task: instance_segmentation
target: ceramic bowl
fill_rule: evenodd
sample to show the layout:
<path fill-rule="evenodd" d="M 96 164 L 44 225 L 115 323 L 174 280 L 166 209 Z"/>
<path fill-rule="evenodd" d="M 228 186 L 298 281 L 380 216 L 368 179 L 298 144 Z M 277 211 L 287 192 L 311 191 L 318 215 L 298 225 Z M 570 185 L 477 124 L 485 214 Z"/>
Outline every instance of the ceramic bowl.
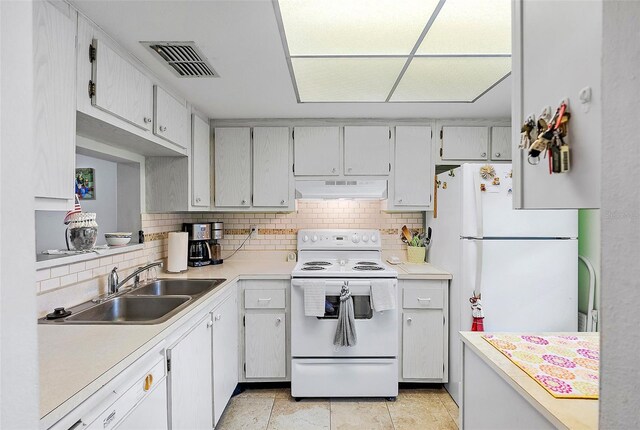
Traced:
<path fill-rule="evenodd" d="M 116 232 L 118 233 L 105 233 L 105 237 L 106 241 L 109 246 L 122 246 L 128 244 L 131 240 L 132 233 Z"/>

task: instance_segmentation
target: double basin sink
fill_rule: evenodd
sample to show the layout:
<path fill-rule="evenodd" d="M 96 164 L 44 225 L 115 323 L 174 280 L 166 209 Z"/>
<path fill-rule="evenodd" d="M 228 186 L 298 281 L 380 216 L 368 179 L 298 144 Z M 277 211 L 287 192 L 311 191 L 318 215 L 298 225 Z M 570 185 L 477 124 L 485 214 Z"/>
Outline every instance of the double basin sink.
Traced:
<path fill-rule="evenodd" d="M 72 315 L 55 320 L 42 319 L 39 321 L 45 323 L 70 324 L 158 324 L 166 321 L 195 302 L 199 298 L 212 290 L 222 283 L 225 279 L 160 279 L 146 284 L 99 304 L 85 304 L 71 309 Z"/>

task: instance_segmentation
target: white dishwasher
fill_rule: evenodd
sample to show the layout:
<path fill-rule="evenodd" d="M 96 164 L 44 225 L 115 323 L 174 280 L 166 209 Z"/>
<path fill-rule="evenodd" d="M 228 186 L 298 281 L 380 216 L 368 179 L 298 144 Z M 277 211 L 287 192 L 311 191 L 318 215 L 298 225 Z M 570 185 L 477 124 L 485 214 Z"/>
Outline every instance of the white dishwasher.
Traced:
<path fill-rule="evenodd" d="M 157 430 L 168 429 L 166 366 L 164 348 L 154 350 L 138 360 L 65 417 L 53 426 L 49 430 L 99 430 Z"/>

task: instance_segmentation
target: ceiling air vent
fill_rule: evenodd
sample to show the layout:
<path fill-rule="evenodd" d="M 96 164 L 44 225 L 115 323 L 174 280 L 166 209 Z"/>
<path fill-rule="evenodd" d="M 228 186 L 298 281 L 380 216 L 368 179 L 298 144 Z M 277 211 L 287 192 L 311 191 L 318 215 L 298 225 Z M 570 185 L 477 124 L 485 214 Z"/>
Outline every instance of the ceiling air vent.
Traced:
<path fill-rule="evenodd" d="M 161 59 L 163 64 L 169 68 L 177 77 L 184 78 L 200 78 L 219 77 L 208 61 L 193 42 L 139 42 L 143 45 L 150 51 Z"/>

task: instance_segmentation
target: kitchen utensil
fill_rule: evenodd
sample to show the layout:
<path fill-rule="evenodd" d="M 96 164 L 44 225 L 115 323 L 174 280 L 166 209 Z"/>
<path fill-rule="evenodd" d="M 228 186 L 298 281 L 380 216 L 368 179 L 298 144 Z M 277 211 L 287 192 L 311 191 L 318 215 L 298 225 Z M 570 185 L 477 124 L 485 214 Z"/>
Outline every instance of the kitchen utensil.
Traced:
<path fill-rule="evenodd" d="M 405 239 L 409 242 L 412 240 L 412 236 L 408 228 L 407 228 L 405 224 L 402 228 L 402 234 Z"/>

